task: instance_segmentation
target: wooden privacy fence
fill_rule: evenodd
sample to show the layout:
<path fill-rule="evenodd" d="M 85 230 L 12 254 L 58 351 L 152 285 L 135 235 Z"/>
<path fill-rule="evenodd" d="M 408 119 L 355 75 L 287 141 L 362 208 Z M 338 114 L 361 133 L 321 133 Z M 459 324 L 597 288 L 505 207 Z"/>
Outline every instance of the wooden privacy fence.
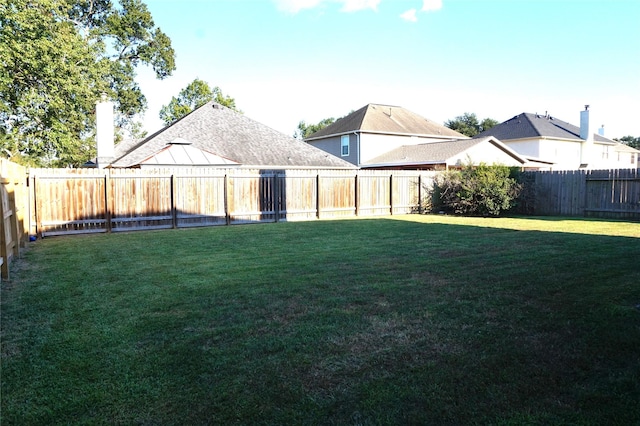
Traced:
<path fill-rule="evenodd" d="M 0 216 L 2 220 L 2 229 L 0 233 L 0 266 L 2 279 L 9 279 L 9 263 L 20 254 L 20 249 L 25 246 L 28 231 L 29 198 L 27 184 L 27 169 L 5 159 L 0 159 Z"/>
<path fill-rule="evenodd" d="M 612 169 L 610 170 L 590 170 L 539 172 L 527 172 L 532 178 L 528 180 L 533 186 L 533 213 L 537 215 L 550 215 L 591 217 L 640 220 L 640 169 Z"/>
<path fill-rule="evenodd" d="M 134 169 L 32 169 L 30 174 L 35 202 L 35 222 L 31 232 L 44 236 L 83 233 L 225 225 L 240 223 L 290 221 L 340 217 L 403 214 L 421 211 L 426 194 L 424 188 L 431 185 L 437 172 L 398 171 L 328 170 L 277 170 L 209 169 L 203 168 L 154 170 Z"/>
<path fill-rule="evenodd" d="M 155 169 L 27 169 L 0 158 L 0 191 L 2 224 L 0 250 L 1 277 L 8 278 L 10 259 L 18 255 L 29 237 L 83 233 L 221 225 L 241 223 L 310 220 L 320 218 L 360 217 L 419 212 L 429 208 L 430 195 L 429 190 L 439 172 L 383 170 L 319 170 L 313 169 L 265 170 L 197 168 Z M 527 214 L 611 218 L 640 220 L 640 169 L 526 172 L 525 176 L 528 183 Z"/>

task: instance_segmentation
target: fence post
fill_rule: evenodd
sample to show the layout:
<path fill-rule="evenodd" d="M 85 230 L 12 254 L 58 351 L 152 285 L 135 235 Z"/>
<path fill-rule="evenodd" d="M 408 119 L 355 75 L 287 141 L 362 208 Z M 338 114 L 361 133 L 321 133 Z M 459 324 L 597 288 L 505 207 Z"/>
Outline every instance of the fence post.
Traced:
<path fill-rule="evenodd" d="M 390 211 L 390 215 L 392 215 L 394 214 L 393 195 L 393 174 L 390 174 L 389 181 L 389 193 Z"/>
<path fill-rule="evenodd" d="M 224 205 L 225 219 L 226 225 L 230 225 L 230 217 L 228 201 L 228 174 L 224 174 Z"/>
<path fill-rule="evenodd" d="M 421 214 L 422 214 L 422 175 L 420 174 L 418 174 L 418 213 Z"/>
<path fill-rule="evenodd" d="M 17 207 L 16 200 L 15 187 L 12 191 L 8 191 L 9 199 L 9 207 L 12 213 L 12 217 L 10 221 L 10 229 L 11 237 L 13 245 L 12 250 L 14 258 L 19 256 L 20 252 L 20 246 L 19 241 L 20 237 L 18 220 L 17 213 Z"/>
<path fill-rule="evenodd" d="M 354 178 L 355 202 L 355 215 L 359 217 L 360 202 L 359 181 L 359 175 L 357 171 Z"/>
<path fill-rule="evenodd" d="M 39 184 L 38 182 L 38 177 L 34 176 L 33 180 L 34 188 L 33 187 L 35 201 L 34 206 L 35 211 L 36 233 L 41 239 L 44 235 L 42 224 L 42 196 L 39 196 L 38 191 Z"/>
<path fill-rule="evenodd" d="M 276 223 L 279 222 L 279 216 L 280 212 L 279 203 L 280 205 L 279 194 L 280 194 L 279 187 L 278 172 L 274 170 L 273 181 L 273 205 L 275 220 Z"/>
<path fill-rule="evenodd" d="M 29 173 L 27 183 L 28 201 L 27 205 L 28 205 L 27 213 L 28 217 L 28 222 L 27 237 L 28 239 L 32 235 L 36 236 L 37 234 L 35 218 L 36 212 L 36 204 L 35 187 L 34 178 L 31 173 Z"/>
<path fill-rule="evenodd" d="M 5 192 L 4 183 L 0 183 L 0 219 L 2 220 L 2 224 L 0 238 L 0 260 L 2 261 L 1 266 L 1 275 L 2 279 L 9 279 L 9 261 L 8 244 L 11 244 L 7 240 L 7 236 L 6 221 L 5 216 L 7 213 L 5 210 L 5 201 L 4 203 L 5 196 Z"/>
<path fill-rule="evenodd" d="M 173 230 L 177 228 L 177 210 L 176 206 L 175 185 L 175 174 L 171 174 L 170 179 L 170 204 L 171 208 L 172 226 Z"/>
<path fill-rule="evenodd" d="M 112 214 L 110 205 L 112 197 L 109 196 L 110 189 L 111 183 L 110 175 L 111 171 L 106 171 L 104 178 L 104 195 L 103 193 L 104 198 L 105 212 L 105 224 L 107 233 L 112 233 Z"/>
<path fill-rule="evenodd" d="M 316 176 L 316 215 L 317 219 L 320 219 L 320 191 L 320 175 L 319 172 Z"/>

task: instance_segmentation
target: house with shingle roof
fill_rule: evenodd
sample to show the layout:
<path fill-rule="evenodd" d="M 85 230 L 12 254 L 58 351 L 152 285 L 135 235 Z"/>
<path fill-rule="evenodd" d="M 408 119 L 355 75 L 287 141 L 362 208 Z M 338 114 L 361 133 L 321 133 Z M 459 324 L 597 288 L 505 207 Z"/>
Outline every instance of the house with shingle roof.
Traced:
<path fill-rule="evenodd" d="M 521 113 L 502 123 L 477 135 L 476 138 L 492 136 L 498 139 L 517 153 L 528 158 L 552 163 L 555 170 L 627 168 L 637 168 L 639 151 L 607 138 L 600 132 L 594 132 L 589 123 L 589 112 L 587 107 L 581 114 L 581 125 L 577 126 L 547 114 L 543 115 L 527 113 Z"/>
<path fill-rule="evenodd" d="M 208 102 L 185 116 L 144 139 L 124 141 L 120 143 L 106 156 L 98 154 L 98 163 L 101 158 L 110 158 L 109 164 L 99 163 L 99 167 L 130 168 L 191 167 L 232 167 L 282 169 L 303 168 L 336 169 L 354 168 L 353 164 L 255 121 L 238 112 L 213 102 Z M 100 137 L 97 147 L 100 151 Z"/>
<path fill-rule="evenodd" d="M 521 168 L 532 167 L 538 168 L 545 165 L 537 164 L 533 165 L 526 159 L 518 154 L 494 137 L 483 137 L 485 138 L 465 139 L 450 141 L 431 142 L 415 145 L 404 145 L 370 160 L 361 167 L 366 168 L 402 169 L 423 170 L 445 170 L 462 167 L 469 164 L 477 165 L 481 163 L 490 164 L 500 164 L 508 166 Z"/>
<path fill-rule="evenodd" d="M 304 140 L 309 144 L 358 166 L 362 166 L 369 163 L 374 159 L 380 156 L 403 146 L 423 144 L 429 142 L 451 141 L 461 139 L 468 139 L 468 137 L 433 121 L 427 119 L 402 107 L 378 104 L 368 104 L 309 136 Z"/>

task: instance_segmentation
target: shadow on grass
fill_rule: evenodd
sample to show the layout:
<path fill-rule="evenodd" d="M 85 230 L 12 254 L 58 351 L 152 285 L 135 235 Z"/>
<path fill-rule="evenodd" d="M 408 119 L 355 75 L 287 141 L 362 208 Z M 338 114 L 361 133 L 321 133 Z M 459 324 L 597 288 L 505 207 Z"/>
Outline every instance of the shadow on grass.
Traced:
<path fill-rule="evenodd" d="M 640 271 L 634 261 L 640 257 L 640 239 L 582 233 L 494 228 L 471 221 L 436 223 L 381 219 L 286 223 L 260 226 L 193 229 L 51 239 L 36 243 L 15 272 L 11 288 L 2 283 L 2 424 L 90 422 L 154 424 L 269 424 L 528 423 L 637 423 L 640 419 L 640 309 Z"/>

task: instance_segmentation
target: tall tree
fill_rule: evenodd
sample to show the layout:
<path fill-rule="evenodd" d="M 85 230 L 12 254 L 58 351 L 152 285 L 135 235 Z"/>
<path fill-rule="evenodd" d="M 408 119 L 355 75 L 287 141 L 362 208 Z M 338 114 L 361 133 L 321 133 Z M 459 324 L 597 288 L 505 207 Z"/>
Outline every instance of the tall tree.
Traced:
<path fill-rule="evenodd" d="M 0 154 L 24 164 L 59 167 L 80 165 L 94 155 L 95 103 L 103 92 L 115 102 L 119 127 L 135 127 L 136 115 L 146 109 L 146 100 L 135 80 L 135 68 L 140 65 L 147 65 L 153 68 L 158 78 L 165 78 L 175 69 L 174 54 L 169 38 L 156 26 L 145 4 L 138 0 L 4 0 L 0 10 L 0 62 L 4 65 L 0 71 Z"/>
<path fill-rule="evenodd" d="M 303 120 L 299 122 L 298 127 L 295 133 L 294 132 L 294 137 L 298 139 L 303 139 L 320 130 L 334 123 L 336 119 L 332 117 L 321 120 L 315 124 L 308 124 Z"/>
<path fill-rule="evenodd" d="M 236 108 L 235 99 L 229 96 L 225 96 L 218 86 L 211 88 L 207 82 L 197 78 L 178 93 L 178 96 L 172 98 L 168 105 L 163 105 L 159 114 L 160 119 L 167 125 L 181 118 L 197 108 L 212 100 L 220 104 L 236 111 L 241 112 Z"/>
<path fill-rule="evenodd" d="M 465 113 L 461 116 L 459 116 L 452 120 L 445 121 L 444 125 L 449 128 L 470 137 L 474 136 L 499 124 L 496 120 L 490 118 L 486 118 L 480 122 L 474 113 Z"/>

